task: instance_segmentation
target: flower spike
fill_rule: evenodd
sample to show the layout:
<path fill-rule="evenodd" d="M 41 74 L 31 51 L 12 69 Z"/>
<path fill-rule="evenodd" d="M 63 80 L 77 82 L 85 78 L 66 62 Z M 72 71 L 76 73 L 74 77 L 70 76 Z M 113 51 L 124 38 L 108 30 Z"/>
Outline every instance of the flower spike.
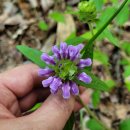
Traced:
<path fill-rule="evenodd" d="M 42 54 L 41 58 L 47 65 L 51 67 L 52 68 L 39 69 L 38 74 L 39 76 L 43 76 L 46 77 L 53 74 L 55 75 L 50 77 L 42 81 L 43 88 L 44 87 L 49 87 L 52 94 L 56 94 L 60 89 L 62 91 L 62 95 L 64 99 L 69 99 L 71 95 L 77 95 L 79 94 L 79 90 L 78 86 L 74 81 L 74 79 L 78 78 L 80 80 L 88 84 L 91 83 L 92 80 L 90 76 L 83 72 L 79 74 L 80 70 L 84 68 L 85 67 L 91 66 L 92 62 L 90 58 L 85 59 L 81 59 L 81 55 L 80 53 L 84 46 L 82 45 L 84 44 L 78 44 L 77 46 L 69 45 L 68 46 L 65 42 L 61 42 L 59 49 L 56 45 L 52 47 L 52 49 L 53 55 L 51 56 L 45 53 Z"/>

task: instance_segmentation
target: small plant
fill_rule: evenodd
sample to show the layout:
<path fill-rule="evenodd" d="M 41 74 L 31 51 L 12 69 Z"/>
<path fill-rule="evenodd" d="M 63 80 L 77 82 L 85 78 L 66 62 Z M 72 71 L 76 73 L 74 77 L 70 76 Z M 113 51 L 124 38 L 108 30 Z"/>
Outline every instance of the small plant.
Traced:
<path fill-rule="evenodd" d="M 110 17 L 103 19 L 106 15 L 105 13 L 101 18 L 99 18 L 102 23 L 97 22 L 97 17 L 96 5 L 100 10 L 102 5 L 96 2 L 98 1 L 86 1 L 84 0 L 78 3 L 77 11 L 70 13 L 76 15 L 79 20 L 84 23 L 89 25 L 89 28 L 91 32 L 91 39 L 87 37 L 88 33 L 82 35 L 78 37 L 69 38 L 65 42 L 60 44 L 60 47 L 56 46 L 52 47 L 52 51 L 48 55 L 42 52 L 28 47 L 23 45 L 17 46 L 17 49 L 27 57 L 41 68 L 38 72 L 39 76 L 43 76 L 47 78 L 42 81 L 43 87 L 49 87 L 52 94 L 55 94 L 60 88 L 62 91 L 63 99 L 68 100 L 71 94 L 76 95 L 81 103 L 84 107 L 86 111 L 92 118 L 88 123 L 89 128 L 92 130 L 100 129 L 98 130 L 113 130 L 107 127 L 104 123 L 99 120 L 98 118 L 81 99 L 79 95 L 79 91 L 78 86 L 82 86 L 86 88 L 90 88 L 94 89 L 93 97 L 93 104 L 96 108 L 100 100 L 100 95 L 101 91 L 108 91 L 115 85 L 114 81 L 104 82 L 97 77 L 91 73 L 91 66 L 93 58 L 93 50 L 94 42 L 99 35 L 106 36 L 106 33 L 108 39 L 115 45 L 119 47 L 119 45 L 115 42 L 118 41 L 111 33 L 107 28 L 107 27 L 112 21 L 116 16 L 121 17 L 122 14 L 120 12 L 125 7 L 128 0 L 124 0 L 124 1 L 121 5 Z M 108 65 L 108 56 L 103 53 L 99 51 L 94 51 L 94 58 L 101 61 L 104 65 Z M 62 14 L 55 12 L 49 15 L 51 18 L 58 22 L 64 22 L 64 18 Z M 72 115 L 65 127 L 65 130 L 71 130 L 73 125 L 72 126 L 73 120 Z M 130 128 L 123 129 L 125 125 L 123 124 L 128 124 L 129 120 L 122 122 L 120 126 L 120 130 L 127 130 Z M 40 21 L 39 27 L 44 30 L 48 28 L 46 24 Z M 127 77 L 126 82 L 128 89 L 130 88 L 129 80 Z M 97 23 L 97 30 L 93 29 L 93 23 Z M 87 42 L 84 47 L 80 42 Z M 117 23 L 122 25 L 123 20 Z M 127 51 L 128 50 L 126 47 L 122 47 Z M 99 55 L 103 57 L 99 60 Z M 71 127 L 67 127 L 67 126 L 71 124 Z M 127 71 L 126 73 L 123 75 L 126 75 Z M 109 85 L 105 84 L 108 83 Z M 53 51 L 53 56 L 52 54 Z"/>

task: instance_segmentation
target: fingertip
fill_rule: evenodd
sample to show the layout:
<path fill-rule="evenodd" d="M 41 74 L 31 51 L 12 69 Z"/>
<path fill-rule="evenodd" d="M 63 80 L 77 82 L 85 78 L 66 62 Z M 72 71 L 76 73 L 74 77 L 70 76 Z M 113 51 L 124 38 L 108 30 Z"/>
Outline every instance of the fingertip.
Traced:
<path fill-rule="evenodd" d="M 64 127 L 72 112 L 74 108 L 75 100 L 73 96 L 72 96 L 68 99 L 67 100 L 62 97 L 61 93 L 58 92 L 57 94 L 53 95 L 51 94 L 39 109 L 32 114 L 33 118 L 34 116 L 34 121 L 36 117 L 41 119 L 38 120 L 43 121 L 44 119 L 45 126 L 49 123 L 49 128 L 57 129 L 59 130 L 64 128 L 62 127 Z M 52 118 L 47 118 L 50 117 Z"/>

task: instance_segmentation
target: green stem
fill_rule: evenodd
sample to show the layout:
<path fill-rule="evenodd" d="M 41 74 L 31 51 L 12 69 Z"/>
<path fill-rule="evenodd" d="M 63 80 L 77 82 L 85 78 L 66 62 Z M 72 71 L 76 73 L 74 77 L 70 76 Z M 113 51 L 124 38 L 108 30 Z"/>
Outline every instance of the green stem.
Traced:
<path fill-rule="evenodd" d="M 93 44 L 94 41 L 104 30 L 111 22 L 117 15 L 122 9 L 124 7 L 128 0 L 125 0 L 118 9 L 110 18 L 99 30 L 89 41 L 87 45 L 83 48 L 82 53 L 84 52 L 87 50 L 88 46 L 91 46 L 89 45 Z M 85 52 L 83 55 L 84 58 Z"/>
<path fill-rule="evenodd" d="M 91 23 L 88 23 L 89 29 L 92 35 L 92 38 L 94 36 L 93 27 Z"/>
<path fill-rule="evenodd" d="M 89 117 L 90 116 L 94 119 L 104 128 L 106 129 L 104 130 L 113 130 L 109 128 L 104 124 L 104 123 L 99 120 L 95 114 L 95 113 L 92 112 L 89 108 L 82 100 L 79 95 L 78 97 L 79 101 L 81 104 L 85 109 L 87 113 L 88 115 L 89 113 Z"/>

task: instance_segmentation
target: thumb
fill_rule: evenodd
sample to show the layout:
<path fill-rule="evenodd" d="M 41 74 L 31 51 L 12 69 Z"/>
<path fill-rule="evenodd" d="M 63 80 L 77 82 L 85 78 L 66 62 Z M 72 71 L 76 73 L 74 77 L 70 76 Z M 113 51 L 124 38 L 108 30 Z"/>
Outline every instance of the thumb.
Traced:
<path fill-rule="evenodd" d="M 40 108 L 36 111 L 30 115 L 32 121 L 34 121 L 33 125 L 35 126 L 33 127 L 37 127 L 38 124 L 38 128 L 41 128 L 37 130 L 42 130 L 44 128 L 46 130 L 62 130 L 64 128 L 65 124 L 69 118 L 71 114 L 74 109 L 74 103 L 75 105 L 74 97 L 71 96 L 70 99 L 66 100 L 62 97 L 61 93 L 57 93 L 56 95 L 50 95 Z"/>

